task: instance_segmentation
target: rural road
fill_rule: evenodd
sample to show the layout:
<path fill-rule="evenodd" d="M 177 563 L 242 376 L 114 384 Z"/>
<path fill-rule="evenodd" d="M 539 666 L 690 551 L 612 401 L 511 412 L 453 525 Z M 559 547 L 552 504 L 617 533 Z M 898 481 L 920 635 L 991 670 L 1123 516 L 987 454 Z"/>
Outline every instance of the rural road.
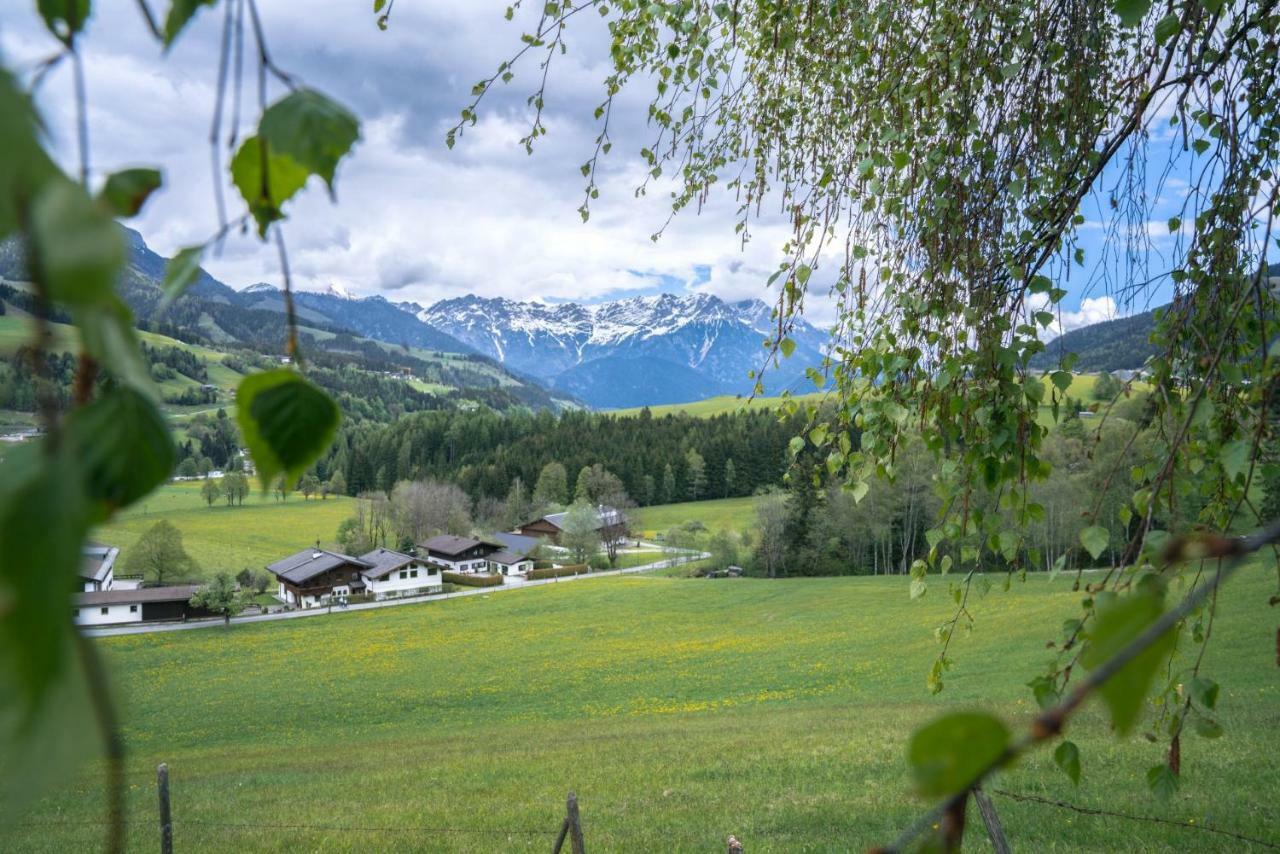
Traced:
<path fill-rule="evenodd" d="M 494 594 L 548 584 L 562 583 L 611 576 L 630 574 L 671 567 L 710 557 L 708 552 L 688 553 L 635 567 L 595 572 L 583 575 L 533 580 L 510 578 L 500 587 L 472 588 L 450 593 L 398 598 L 365 603 L 349 604 L 346 609 L 336 608 L 337 613 L 423 603 L 468 596 Z M 82 629 L 83 634 L 90 637 L 103 637 L 212 628 L 225 625 L 223 620 L 215 618 L 178 623 L 154 623 Z M 331 608 L 313 608 L 231 618 L 233 625 L 322 616 L 331 613 Z"/>

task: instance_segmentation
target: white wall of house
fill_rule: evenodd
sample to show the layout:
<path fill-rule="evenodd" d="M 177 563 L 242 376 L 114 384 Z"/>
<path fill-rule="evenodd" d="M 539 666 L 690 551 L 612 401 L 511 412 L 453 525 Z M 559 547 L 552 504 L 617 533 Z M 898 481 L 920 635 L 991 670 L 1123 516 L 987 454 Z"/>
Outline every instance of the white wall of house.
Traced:
<path fill-rule="evenodd" d="M 110 567 L 101 582 L 88 579 L 83 579 L 83 592 L 90 592 L 113 589 L 114 577 L 114 567 Z"/>
<path fill-rule="evenodd" d="M 144 582 L 144 578 L 140 576 L 134 576 L 132 577 L 114 577 L 110 589 L 117 590 L 131 590 L 140 589 Z"/>
<path fill-rule="evenodd" d="M 489 562 L 489 571 L 506 575 L 522 575 L 533 569 L 533 560 L 524 560 L 517 563 L 509 565 L 495 562 Z"/>
<path fill-rule="evenodd" d="M 446 571 L 455 572 L 488 572 L 489 562 L 484 558 L 472 558 L 453 560 L 433 555 L 429 558 L 432 563 L 437 565 Z"/>
<path fill-rule="evenodd" d="M 365 578 L 367 592 L 379 599 L 403 595 L 409 592 L 440 587 L 443 583 L 439 567 L 416 562 L 406 567 L 395 571 L 380 579 Z"/>
<path fill-rule="evenodd" d="M 78 625 L 102 625 L 138 622 L 142 621 L 142 604 L 126 604 L 95 606 L 81 606 L 73 610 L 73 620 Z"/>

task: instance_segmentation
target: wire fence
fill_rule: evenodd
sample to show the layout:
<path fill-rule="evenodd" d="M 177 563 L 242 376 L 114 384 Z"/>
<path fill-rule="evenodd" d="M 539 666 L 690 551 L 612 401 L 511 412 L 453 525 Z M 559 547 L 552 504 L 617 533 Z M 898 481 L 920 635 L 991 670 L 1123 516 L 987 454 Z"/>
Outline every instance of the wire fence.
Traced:
<path fill-rule="evenodd" d="M 1031 794 L 1017 793 L 992 788 L 985 790 L 990 793 L 1013 801 L 1045 805 L 1074 812 L 1078 814 L 1173 826 L 1185 830 L 1203 832 L 1220 835 L 1274 850 L 1280 850 L 1280 843 L 1274 842 L 1202 823 L 1192 823 L 1159 816 L 1126 813 L 1094 807 L 1084 806 Z"/>

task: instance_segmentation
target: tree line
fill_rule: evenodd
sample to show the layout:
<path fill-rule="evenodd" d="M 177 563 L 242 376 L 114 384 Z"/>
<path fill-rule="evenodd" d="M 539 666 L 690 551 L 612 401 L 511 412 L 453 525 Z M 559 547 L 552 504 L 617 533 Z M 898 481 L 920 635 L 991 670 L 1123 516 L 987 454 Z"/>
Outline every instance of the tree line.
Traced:
<path fill-rule="evenodd" d="M 779 484 L 786 470 L 788 441 L 802 428 L 802 415 L 781 417 L 772 411 L 739 412 L 698 419 L 683 414 L 655 417 L 646 409 L 637 416 L 618 416 L 574 410 L 557 415 L 546 412 L 443 411 L 415 413 L 386 426 L 346 425 L 329 451 L 314 467 L 322 481 L 341 473 L 346 493 L 356 495 L 369 491 L 390 492 L 398 482 L 434 479 L 457 483 L 473 500 L 506 499 L 515 481 L 534 486 L 547 465 L 555 462 L 576 478 L 583 468 L 601 465 L 618 478 L 625 493 L 638 505 L 750 495 L 758 490 Z M 568 495 L 553 503 L 567 503 Z"/>

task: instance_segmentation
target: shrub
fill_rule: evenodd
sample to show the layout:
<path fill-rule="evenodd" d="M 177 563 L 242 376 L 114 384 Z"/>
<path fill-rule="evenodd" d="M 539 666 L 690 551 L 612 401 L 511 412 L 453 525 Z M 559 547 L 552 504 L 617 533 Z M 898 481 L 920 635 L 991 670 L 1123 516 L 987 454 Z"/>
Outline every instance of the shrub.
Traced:
<path fill-rule="evenodd" d="M 586 574 L 590 571 L 587 564 L 577 564 L 550 568 L 540 569 L 536 568 L 529 571 L 526 575 L 527 580 L 535 580 L 549 578 L 554 578 Z"/>
<path fill-rule="evenodd" d="M 444 582 L 470 587 L 491 587 L 503 584 L 503 576 L 495 574 L 466 574 L 450 572 L 442 572 L 442 578 Z"/>
<path fill-rule="evenodd" d="M 602 554 L 598 554 L 590 557 L 588 563 L 589 567 L 595 571 L 611 569 L 611 564 L 607 556 Z"/>

